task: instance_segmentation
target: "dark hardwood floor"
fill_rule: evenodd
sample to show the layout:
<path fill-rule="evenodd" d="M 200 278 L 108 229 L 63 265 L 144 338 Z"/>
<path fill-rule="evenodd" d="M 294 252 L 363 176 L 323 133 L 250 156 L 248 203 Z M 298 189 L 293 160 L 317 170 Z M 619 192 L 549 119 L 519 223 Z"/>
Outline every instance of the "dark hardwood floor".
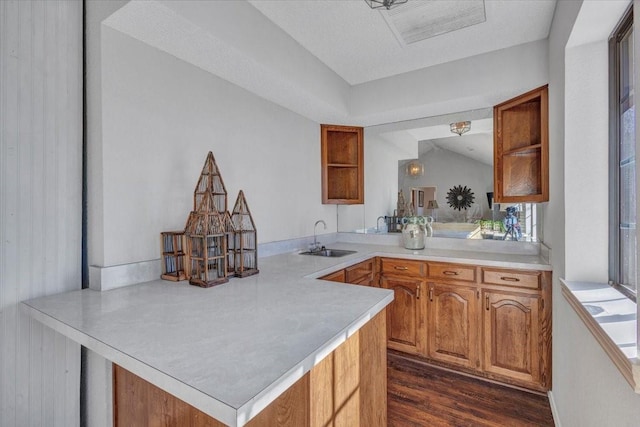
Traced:
<path fill-rule="evenodd" d="M 555 426 L 547 396 L 527 392 L 481 380 L 434 367 L 388 352 L 388 425 L 397 427 L 480 426 L 494 426 L 498 427 L 517 426 Z"/>

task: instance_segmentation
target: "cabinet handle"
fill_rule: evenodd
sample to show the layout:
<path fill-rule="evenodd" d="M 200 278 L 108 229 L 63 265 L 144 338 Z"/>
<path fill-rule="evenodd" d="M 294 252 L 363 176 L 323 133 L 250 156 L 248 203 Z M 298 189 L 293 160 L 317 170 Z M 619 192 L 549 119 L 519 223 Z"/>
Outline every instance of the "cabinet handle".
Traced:
<path fill-rule="evenodd" d="M 458 275 L 458 272 L 454 271 L 444 271 L 443 274 L 445 275 L 449 275 L 449 276 L 453 275 L 454 276 Z"/>
<path fill-rule="evenodd" d="M 429 297 L 430 301 L 433 301 L 433 288 L 431 288 L 429 292 Z"/>
<path fill-rule="evenodd" d="M 504 276 L 499 278 L 501 279 L 499 280 L 515 282 L 519 282 L 520 280 L 519 278 Z"/>
<path fill-rule="evenodd" d="M 400 270 L 404 271 L 408 270 L 408 267 L 404 266 L 396 266 L 394 267 L 396 270 Z"/>
<path fill-rule="evenodd" d="M 485 298 L 485 307 L 487 311 L 490 309 L 489 304 L 489 297 L 488 294 Z"/>
<path fill-rule="evenodd" d="M 416 298 L 419 299 L 420 299 L 420 290 L 421 286 L 419 285 L 417 285 L 416 292 Z"/>

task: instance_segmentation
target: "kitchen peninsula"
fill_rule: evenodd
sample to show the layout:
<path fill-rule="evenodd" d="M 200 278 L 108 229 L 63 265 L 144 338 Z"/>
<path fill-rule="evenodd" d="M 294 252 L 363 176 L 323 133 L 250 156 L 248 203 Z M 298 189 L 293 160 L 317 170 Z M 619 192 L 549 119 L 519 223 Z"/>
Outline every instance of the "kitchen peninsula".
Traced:
<path fill-rule="evenodd" d="M 206 425 L 260 425 L 262 416 L 290 416 L 305 420 L 304 425 L 323 425 L 327 421 L 350 413 L 352 425 L 384 425 L 386 418 L 386 324 L 385 307 L 393 300 L 393 293 L 387 289 L 341 284 L 316 279 L 328 273 L 374 257 L 387 256 L 396 258 L 453 262 L 466 262 L 493 267 L 550 270 L 547 262 L 537 254 L 517 255 L 481 252 L 429 249 L 414 251 L 388 244 L 335 243 L 332 247 L 358 251 L 342 258 L 329 258 L 288 253 L 262 258 L 260 274 L 208 289 L 197 288 L 182 282 L 155 281 L 102 292 L 87 289 L 26 301 L 22 306 L 31 316 L 112 361 L 115 365 L 187 403 L 223 424 Z"/>

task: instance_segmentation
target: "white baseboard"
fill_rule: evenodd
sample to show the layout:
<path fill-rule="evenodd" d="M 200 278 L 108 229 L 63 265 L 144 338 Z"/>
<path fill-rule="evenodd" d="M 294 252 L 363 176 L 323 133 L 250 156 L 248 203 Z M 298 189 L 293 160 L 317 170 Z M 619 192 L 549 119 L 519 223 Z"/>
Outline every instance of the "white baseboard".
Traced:
<path fill-rule="evenodd" d="M 547 393 L 550 406 L 551 410 L 554 421 L 555 426 L 558 427 L 562 427 L 562 426 L 556 404 L 555 403 L 553 394 L 551 390 Z"/>
<path fill-rule="evenodd" d="M 90 266 L 89 269 L 90 288 L 94 290 L 104 291 L 130 285 L 159 279 L 161 274 L 161 268 L 160 259 L 145 261 L 134 263 L 103 267 L 97 266 Z"/>

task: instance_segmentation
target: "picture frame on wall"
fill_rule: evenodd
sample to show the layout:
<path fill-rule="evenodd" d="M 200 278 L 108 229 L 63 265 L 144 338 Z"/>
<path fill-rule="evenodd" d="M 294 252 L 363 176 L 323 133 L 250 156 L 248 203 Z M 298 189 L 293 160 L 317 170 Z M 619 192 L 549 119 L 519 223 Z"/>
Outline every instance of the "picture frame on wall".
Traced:
<path fill-rule="evenodd" d="M 418 207 L 424 207 L 424 192 L 422 191 L 418 191 Z"/>

